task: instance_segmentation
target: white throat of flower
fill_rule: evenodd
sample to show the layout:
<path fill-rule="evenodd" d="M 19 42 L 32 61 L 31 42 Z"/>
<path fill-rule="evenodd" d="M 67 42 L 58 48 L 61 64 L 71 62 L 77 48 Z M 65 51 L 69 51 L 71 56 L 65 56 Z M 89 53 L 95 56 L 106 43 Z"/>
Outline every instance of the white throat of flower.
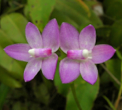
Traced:
<path fill-rule="evenodd" d="M 88 59 L 92 59 L 91 51 L 86 50 L 88 49 L 83 49 L 83 53 L 82 54 L 84 58 Z"/>
<path fill-rule="evenodd" d="M 35 53 L 35 49 L 31 49 L 27 52 L 33 57 L 34 57 Z"/>

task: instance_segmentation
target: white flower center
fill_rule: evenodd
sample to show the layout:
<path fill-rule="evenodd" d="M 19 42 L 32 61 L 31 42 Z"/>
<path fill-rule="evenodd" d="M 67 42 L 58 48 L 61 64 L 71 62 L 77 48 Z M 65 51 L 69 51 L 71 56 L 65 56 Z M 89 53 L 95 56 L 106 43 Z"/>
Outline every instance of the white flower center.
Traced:
<path fill-rule="evenodd" d="M 30 49 L 28 52 L 30 55 L 34 57 L 35 53 L 35 49 Z"/>
<path fill-rule="evenodd" d="M 89 55 L 89 51 L 86 49 L 84 49 L 82 55 L 83 53 L 83 55 L 86 59 Z"/>
<path fill-rule="evenodd" d="M 86 49 L 84 49 L 82 54 L 84 58 L 92 59 L 91 51 L 89 51 Z"/>

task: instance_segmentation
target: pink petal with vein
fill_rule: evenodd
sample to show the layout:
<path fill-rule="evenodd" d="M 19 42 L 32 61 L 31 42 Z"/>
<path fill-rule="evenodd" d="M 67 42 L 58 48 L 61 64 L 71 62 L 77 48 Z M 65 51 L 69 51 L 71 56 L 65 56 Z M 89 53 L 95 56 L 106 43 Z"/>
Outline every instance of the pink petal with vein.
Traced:
<path fill-rule="evenodd" d="M 43 46 L 42 42 L 42 38 L 40 33 L 38 29 L 35 25 L 30 22 L 26 25 L 25 34 L 26 32 L 26 38 L 29 44 L 32 48 L 41 48 Z"/>
<path fill-rule="evenodd" d="M 63 58 L 65 59 L 61 60 L 60 64 L 59 69 L 60 76 L 62 83 L 69 83 L 73 81 L 78 77 L 80 73 L 79 68 L 80 70 L 80 65 L 77 61 L 67 58 Z"/>
<path fill-rule="evenodd" d="M 52 50 L 52 52 L 54 52 L 58 50 L 59 46 L 59 31 L 58 24 L 56 20 L 57 19 L 53 19 L 50 21 L 49 22 L 44 29 L 42 35 L 43 44 L 44 48 L 51 48 Z"/>
<path fill-rule="evenodd" d="M 39 71 L 41 68 L 42 64 L 42 60 L 39 60 L 35 58 L 34 58 L 30 60 L 26 66 L 24 73 L 24 78 L 25 82 L 27 82 L 33 79 Z"/>
<path fill-rule="evenodd" d="M 14 45 L 7 46 L 4 50 L 9 56 L 15 59 L 23 61 L 27 61 L 28 62 L 30 58 L 30 54 L 28 52 L 29 48 L 30 49 L 32 48 L 27 44 L 12 44 Z"/>
<path fill-rule="evenodd" d="M 48 57 L 42 61 L 42 72 L 44 76 L 48 79 L 53 80 L 54 78 L 55 73 L 58 59 L 58 56 L 55 54 L 51 55 L 50 57 Z"/>
<path fill-rule="evenodd" d="M 114 54 L 116 50 L 111 46 L 110 45 L 102 44 L 101 45 L 97 45 L 93 48 L 92 53 L 92 61 L 96 64 L 102 63 L 110 59 Z"/>
<path fill-rule="evenodd" d="M 78 39 L 79 35 L 79 34 L 77 30 L 71 25 L 67 23 L 62 23 L 61 27 L 60 28 L 60 39 L 59 37 L 60 41 L 60 46 L 62 50 L 63 50 L 66 54 L 68 50 L 75 50 L 79 49 L 79 40 L 78 42 L 79 38 Z"/>
<path fill-rule="evenodd" d="M 81 32 L 79 36 L 79 40 L 80 48 L 82 49 L 86 49 L 90 50 L 93 49 L 94 46 L 96 41 L 96 33 L 95 29 L 92 25 L 88 25 L 88 26 L 84 28 Z"/>
<path fill-rule="evenodd" d="M 83 79 L 89 83 L 93 85 L 97 80 L 98 75 L 98 71 L 96 65 L 91 61 L 87 61 L 85 62 L 81 62 L 80 65 L 80 72 Z"/>

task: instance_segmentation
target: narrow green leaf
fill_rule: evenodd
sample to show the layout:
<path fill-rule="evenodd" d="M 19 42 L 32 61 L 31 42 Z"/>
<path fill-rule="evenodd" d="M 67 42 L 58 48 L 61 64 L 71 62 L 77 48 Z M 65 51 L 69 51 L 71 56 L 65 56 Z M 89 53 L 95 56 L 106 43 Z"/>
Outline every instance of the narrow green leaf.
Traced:
<path fill-rule="evenodd" d="M 112 109 L 112 110 L 116 110 L 114 106 L 109 99 L 105 96 L 103 96 L 103 97 L 107 102 Z"/>
<path fill-rule="evenodd" d="M 99 80 L 97 80 L 97 82 L 93 85 L 90 84 L 83 80 L 81 76 L 79 76 L 78 79 L 77 79 L 74 81 L 76 93 L 78 100 L 81 106 L 82 110 L 91 110 L 92 107 L 95 99 L 97 96 L 99 89 Z M 68 95 L 67 100 L 66 110 L 79 110 L 74 99 L 72 92 L 70 91 Z"/>
<path fill-rule="evenodd" d="M 9 87 L 3 84 L 1 84 L 0 87 L 0 110 L 2 110 L 2 109 L 4 102 L 9 90 Z"/>

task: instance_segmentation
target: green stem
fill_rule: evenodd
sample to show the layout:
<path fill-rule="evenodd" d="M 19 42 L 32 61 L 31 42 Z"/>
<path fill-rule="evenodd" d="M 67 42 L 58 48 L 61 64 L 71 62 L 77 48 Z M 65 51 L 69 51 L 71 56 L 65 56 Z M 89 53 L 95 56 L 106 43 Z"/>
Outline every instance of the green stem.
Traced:
<path fill-rule="evenodd" d="M 119 85 L 121 84 L 119 80 L 107 69 L 104 65 L 105 64 L 100 64 L 109 75 L 113 78 L 115 82 Z"/>
<path fill-rule="evenodd" d="M 121 83 L 119 91 L 118 96 L 115 103 L 115 107 L 117 110 L 117 108 L 119 104 L 120 98 L 121 100 L 122 88 L 122 65 L 121 66 Z M 121 65 L 122 63 L 122 62 L 121 60 Z"/>
<path fill-rule="evenodd" d="M 77 98 L 75 89 L 74 84 L 75 83 L 72 83 L 70 84 L 73 95 L 74 98 L 78 108 L 80 109 L 78 110 L 82 110 L 79 102 Z"/>

